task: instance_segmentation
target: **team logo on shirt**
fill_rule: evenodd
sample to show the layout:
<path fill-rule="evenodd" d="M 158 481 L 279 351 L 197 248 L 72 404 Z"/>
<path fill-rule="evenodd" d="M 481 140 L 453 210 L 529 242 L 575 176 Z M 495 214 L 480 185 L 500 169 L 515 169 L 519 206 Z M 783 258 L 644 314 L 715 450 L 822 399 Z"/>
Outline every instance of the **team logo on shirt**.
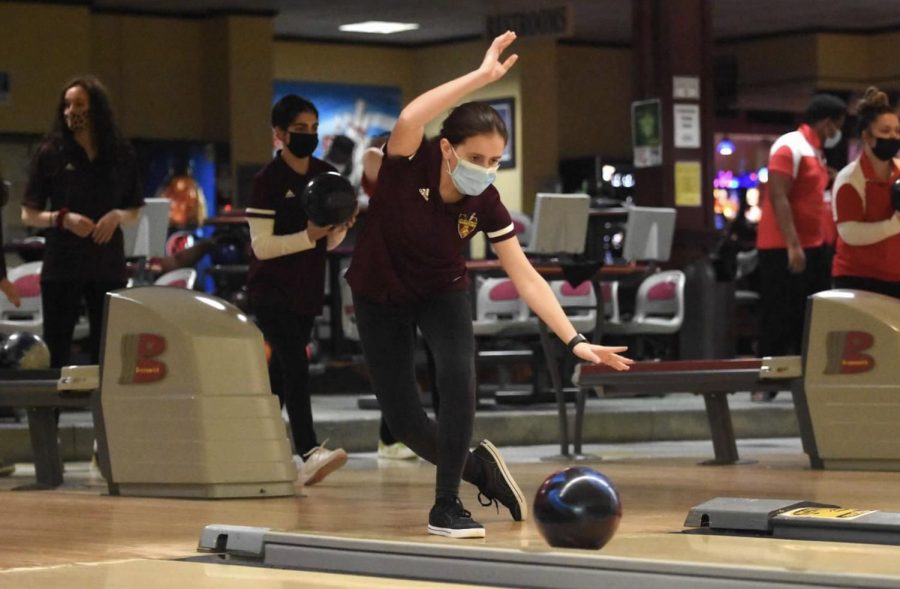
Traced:
<path fill-rule="evenodd" d="M 465 239 L 477 226 L 478 222 L 476 213 L 472 213 L 468 216 L 464 213 L 460 213 L 458 220 L 458 233 L 461 239 Z"/>
<path fill-rule="evenodd" d="M 65 170 L 68 171 L 74 171 L 75 169 L 74 165 L 70 162 L 65 166 Z"/>
<path fill-rule="evenodd" d="M 420 188 L 419 191 L 420 194 L 426 202 L 429 200 L 429 196 L 430 190 L 429 188 Z"/>
<path fill-rule="evenodd" d="M 285 197 L 283 198 L 293 198 L 296 196 L 294 192 L 290 189 L 285 193 Z"/>

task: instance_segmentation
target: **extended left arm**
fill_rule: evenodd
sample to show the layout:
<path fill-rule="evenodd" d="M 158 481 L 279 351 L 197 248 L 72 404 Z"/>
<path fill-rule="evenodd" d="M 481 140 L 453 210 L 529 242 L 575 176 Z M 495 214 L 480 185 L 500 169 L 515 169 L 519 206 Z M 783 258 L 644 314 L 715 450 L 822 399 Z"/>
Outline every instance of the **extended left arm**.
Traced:
<path fill-rule="evenodd" d="M 577 333 L 548 284 L 533 267 L 524 254 L 517 239 L 512 238 L 493 244 L 502 266 L 513 282 L 519 294 L 528 305 L 564 343 L 569 343 Z M 619 370 L 626 370 L 633 361 L 617 354 L 624 351 L 627 347 L 611 347 L 595 345 L 585 342 L 575 346 L 572 353 L 588 362 L 607 364 Z"/>

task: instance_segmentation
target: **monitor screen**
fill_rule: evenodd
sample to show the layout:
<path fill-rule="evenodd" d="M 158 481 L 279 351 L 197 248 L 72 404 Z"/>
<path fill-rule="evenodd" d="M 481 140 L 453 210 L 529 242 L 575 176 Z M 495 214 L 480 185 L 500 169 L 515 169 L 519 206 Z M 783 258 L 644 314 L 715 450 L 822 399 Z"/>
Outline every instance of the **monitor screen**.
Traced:
<path fill-rule="evenodd" d="M 526 251 L 533 254 L 580 254 L 584 252 L 588 225 L 590 198 L 585 194 L 560 194 L 538 193 L 535 206 L 532 237 Z"/>
<path fill-rule="evenodd" d="M 169 222 L 169 213 L 170 201 L 165 198 L 147 198 L 141 210 L 141 215 L 137 225 L 122 225 L 126 257 L 162 257 L 166 255 L 165 246 Z"/>
<path fill-rule="evenodd" d="M 626 225 L 623 252 L 623 257 L 628 261 L 667 261 L 670 255 L 675 226 L 676 210 L 672 208 L 641 207 L 633 206 L 628 209 L 628 217 Z"/>

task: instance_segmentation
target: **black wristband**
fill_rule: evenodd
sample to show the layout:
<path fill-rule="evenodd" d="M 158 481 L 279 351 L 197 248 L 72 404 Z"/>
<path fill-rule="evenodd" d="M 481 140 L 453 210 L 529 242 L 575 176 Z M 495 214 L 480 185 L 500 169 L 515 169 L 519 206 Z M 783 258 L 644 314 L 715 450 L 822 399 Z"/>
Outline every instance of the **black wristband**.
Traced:
<path fill-rule="evenodd" d="M 578 344 L 583 343 L 588 343 L 588 339 L 583 335 L 579 333 L 575 333 L 577 334 L 567 343 L 567 347 L 570 351 L 574 353 L 574 349 Z"/>

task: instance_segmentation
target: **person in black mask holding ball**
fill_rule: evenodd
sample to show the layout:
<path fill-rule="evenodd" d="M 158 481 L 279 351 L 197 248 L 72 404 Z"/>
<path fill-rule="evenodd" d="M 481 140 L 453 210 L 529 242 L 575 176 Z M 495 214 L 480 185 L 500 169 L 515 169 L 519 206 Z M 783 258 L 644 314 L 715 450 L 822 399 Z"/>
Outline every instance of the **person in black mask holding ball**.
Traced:
<path fill-rule="evenodd" d="M 832 271 L 835 287 L 873 291 L 900 299 L 900 213 L 896 183 L 900 182 L 900 160 L 896 159 L 900 144 L 900 121 L 895 108 L 890 105 L 886 94 L 871 86 L 857 105 L 858 122 L 863 150 L 859 157 L 839 172 L 834 183 L 833 210 L 838 232 L 837 248 Z"/>
<path fill-rule="evenodd" d="M 300 483 L 314 485 L 346 462 L 347 454 L 343 449 L 329 450 L 319 444 L 314 430 L 308 380 L 310 364 L 305 350 L 310 340 L 314 318 L 321 313 L 324 301 L 324 288 L 327 251 L 339 246 L 355 219 L 355 196 L 349 214 L 341 210 L 340 203 L 322 202 L 321 188 L 334 184 L 320 175 L 336 172 L 332 166 L 312 155 L 318 143 L 318 111 L 310 101 L 295 95 L 286 95 L 273 106 L 271 119 L 274 135 L 284 147 L 255 177 L 246 214 L 250 228 L 252 253 L 248 278 L 249 299 L 259 327 L 272 350 L 269 373 L 272 389 L 287 410 L 295 448 L 299 456 L 295 456 Z"/>

